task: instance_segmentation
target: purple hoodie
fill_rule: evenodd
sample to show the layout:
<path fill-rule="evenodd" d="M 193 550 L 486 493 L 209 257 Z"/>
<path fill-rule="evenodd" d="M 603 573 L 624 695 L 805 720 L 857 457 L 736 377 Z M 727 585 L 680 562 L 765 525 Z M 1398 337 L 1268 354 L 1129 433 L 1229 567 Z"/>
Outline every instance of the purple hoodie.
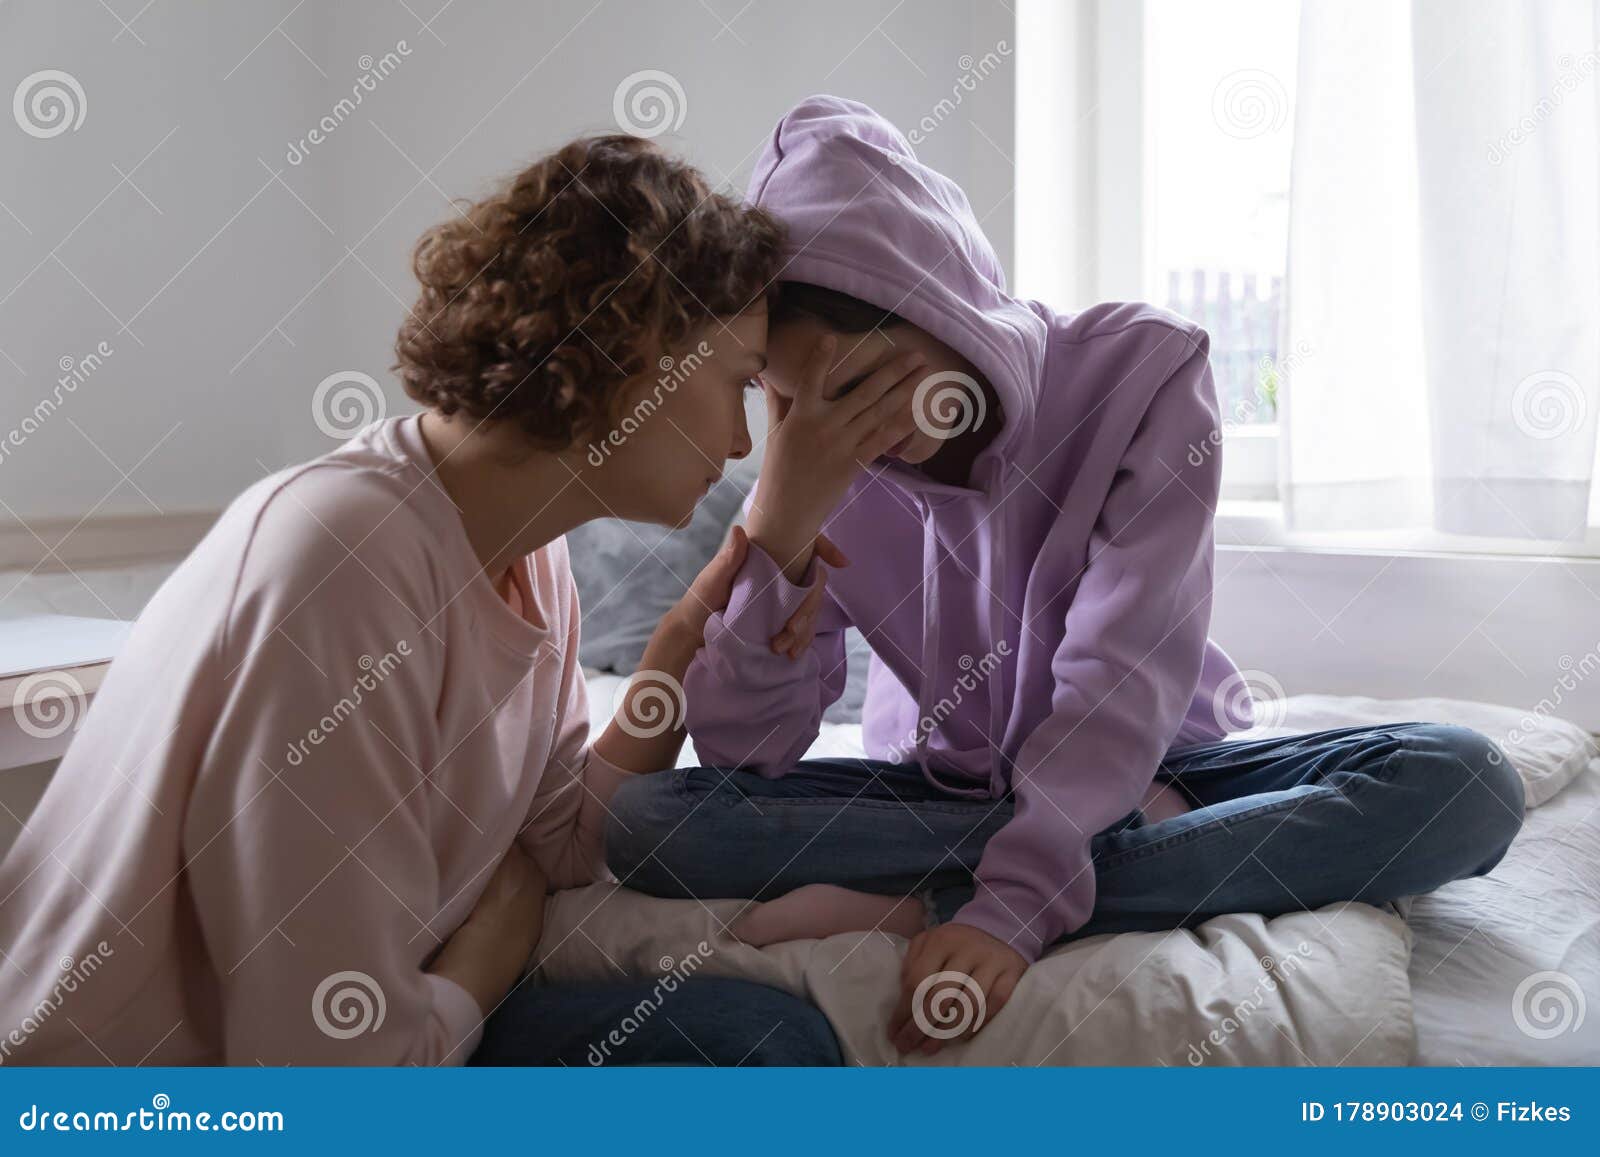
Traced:
<path fill-rule="evenodd" d="M 1015 817 L 990 840 L 977 872 L 977 895 L 956 916 L 1036 959 L 1044 946 L 1087 921 L 1096 899 L 1089 839 L 1137 807 L 1169 746 L 1214 740 L 1249 723 L 1249 695 L 1229 658 L 1207 638 L 1213 578 L 1213 515 L 1219 486 L 1218 409 L 1202 329 L 1149 304 L 1111 303 L 1068 314 L 1008 295 L 1001 267 L 959 187 L 917 161 L 901 132 L 859 102 L 817 95 L 783 117 L 756 166 L 748 195 L 790 230 L 783 278 L 814 283 L 896 312 L 964 355 L 990 381 L 1003 409 L 1003 428 L 978 458 L 964 488 L 938 484 L 899 462 L 878 464 L 853 486 L 824 529 L 853 562 L 830 575 L 813 647 L 797 662 L 770 652 L 768 642 L 796 608 L 823 564 L 814 560 L 801 585 L 790 584 L 765 552 L 752 548 L 725 611 L 711 617 L 703 649 L 687 672 L 688 727 L 703 761 L 781 776 L 802 757 L 846 680 L 844 628 L 858 626 L 874 651 L 863 718 L 868 756 L 918 764 L 929 781 L 952 796 L 982 799 L 1015 791 Z"/>

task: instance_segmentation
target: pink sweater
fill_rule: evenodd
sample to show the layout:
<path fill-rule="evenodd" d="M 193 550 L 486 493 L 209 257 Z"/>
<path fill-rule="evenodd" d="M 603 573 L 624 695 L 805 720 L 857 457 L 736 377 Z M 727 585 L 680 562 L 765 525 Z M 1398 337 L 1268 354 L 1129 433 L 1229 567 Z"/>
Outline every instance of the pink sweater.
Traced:
<path fill-rule="evenodd" d="M 415 416 L 379 421 L 327 456 L 262 480 L 241 495 L 146 607 L 24 832 L 0 865 L 0 1064 L 460 1064 L 477 1047 L 483 1015 L 464 989 L 423 969 L 472 907 L 501 856 L 518 839 L 559 889 L 587 883 L 600 874 L 603 803 L 627 775 L 589 751 L 585 687 L 577 656 L 579 608 L 563 540 L 518 562 L 510 601 L 484 575 L 455 507 L 434 480 Z"/>

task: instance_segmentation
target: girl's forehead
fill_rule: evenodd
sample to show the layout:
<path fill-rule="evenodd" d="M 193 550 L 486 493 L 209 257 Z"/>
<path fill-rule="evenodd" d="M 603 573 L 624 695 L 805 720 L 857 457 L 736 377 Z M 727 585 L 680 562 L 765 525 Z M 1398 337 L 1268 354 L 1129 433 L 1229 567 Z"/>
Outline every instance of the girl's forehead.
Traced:
<path fill-rule="evenodd" d="M 834 366 L 841 370 L 858 372 L 898 352 L 894 343 L 886 332 L 880 329 L 861 334 L 841 335 L 834 356 Z"/>
<path fill-rule="evenodd" d="M 837 345 L 831 360 L 828 381 L 835 384 L 858 377 L 900 351 L 889 334 L 881 329 L 855 334 L 835 334 Z M 805 318 L 776 327 L 769 333 L 769 355 L 776 370 L 774 384 L 784 388 L 792 386 L 785 378 L 804 365 L 816 342 L 831 331 L 817 320 Z"/>

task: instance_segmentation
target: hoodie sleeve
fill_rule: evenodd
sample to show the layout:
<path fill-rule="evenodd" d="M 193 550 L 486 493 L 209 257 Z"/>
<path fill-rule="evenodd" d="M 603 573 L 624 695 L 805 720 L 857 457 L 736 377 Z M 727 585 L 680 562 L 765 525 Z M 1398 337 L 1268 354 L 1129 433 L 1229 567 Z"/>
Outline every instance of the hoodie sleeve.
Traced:
<path fill-rule="evenodd" d="M 580 602 L 569 570 L 563 569 L 562 580 L 566 588 L 568 626 L 565 642 L 556 657 L 544 650 L 537 662 L 560 662 L 560 703 L 551 755 L 530 806 L 519 842 L 545 873 L 552 891 L 582 886 L 605 876 L 603 844 L 608 802 L 621 783 L 635 775 L 603 759 L 590 744 L 587 692 L 579 657 Z"/>
<path fill-rule="evenodd" d="M 1066 616 L 1064 640 L 1053 657 L 1052 714 L 1023 742 L 1012 770 L 1015 817 L 991 839 L 978 866 L 976 897 L 956 913 L 955 921 L 980 928 L 1036 960 L 1045 946 L 1088 921 L 1095 902 L 1095 878 L 1089 852 L 1092 837 L 1137 807 L 1190 706 L 1201 670 L 1210 618 L 1213 571 L 1213 521 L 1220 480 L 1219 455 L 1193 449 L 1212 446 L 1219 421 L 1204 332 L 1155 394 L 1122 458 L 1090 538 L 1087 565 Z M 1065 558 L 1050 558 L 1066 544 L 1048 541 L 1039 563 L 1067 576 L 1073 569 Z"/>
<path fill-rule="evenodd" d="M 685 678 L 688 730 L 701 761 L 709 766 L 747 768 L 775 778 L 790 770 L 816 739 L 824 710 L 841 696 L 846 684 L 845 615 L 828 594 L 819 610 L 813 644 L 798 660 L 771 651 L 770 640 L 781 630 L 826 569 L 814 556 L 799 585 L 790 582 L 768 553 L 752 542 L 725 609 L 710 616 L 705 631 L 705 644 L 690 665 Z"/>

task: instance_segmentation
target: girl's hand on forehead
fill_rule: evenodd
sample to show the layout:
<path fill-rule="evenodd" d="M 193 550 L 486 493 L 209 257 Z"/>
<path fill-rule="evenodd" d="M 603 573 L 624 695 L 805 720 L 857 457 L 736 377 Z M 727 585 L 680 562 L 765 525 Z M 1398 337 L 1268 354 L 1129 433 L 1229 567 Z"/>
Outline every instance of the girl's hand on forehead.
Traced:
<path fill-rule="evenodd" d="M 834 360 L 839 344 L 837 336 L 829 334 L 820 339 L 813 348 L 803 368 L 795 395 L 795 403 L 804 403 L 817 415 L 820 424 L 832 423 L 834 429 L 847 428 L 898 387 L 907 386 L 907 399 L 918 382 L 910 376 L 926 365 L 926 357 L 918 351 L 907 351 L 889 359 L 870 371 L 843 383 L 830 393 L 826 382 L 837 367 Z M 873 431 L 869 428 L 856 430 L 858 443 Z"/>
<path fill-rule="evenodd" d="M 767 447 L 750 519 L 750 538 L 768 552 L 793 582 L 804 572 L 814 551 L 817 533 L 863 469 L 915 429 L 912 399 L 917 385 L 925 375 L 926 359 L 920 352 L 901 353 L 864 375 L 845 393 L 827 397 L 827 381 L 834 368 L 838 339 L 832 334 L 822 337 L 812 349 L 798 377 L 794 397 L 786 402 L 772 388 L 767 390 L 769 426 Z"/>
<path fill-rule="evenodd" d="M 820 484 L 841 495 L 858 472 L 916 427 L 910 403 L 927 366 L 925 355 L 915 350 L 899 354 L 858 378 L 830 398 L 826 382 L 833 369 L 839 339 L 828 334 L 815 345 L 802 370 L 793 399 L 786 405 L 769 405 L 769 444 L 774 438 L 784 451 L 800 451 L 805 459 L 792 465 L 803 470 L 813 489 Z"/>

